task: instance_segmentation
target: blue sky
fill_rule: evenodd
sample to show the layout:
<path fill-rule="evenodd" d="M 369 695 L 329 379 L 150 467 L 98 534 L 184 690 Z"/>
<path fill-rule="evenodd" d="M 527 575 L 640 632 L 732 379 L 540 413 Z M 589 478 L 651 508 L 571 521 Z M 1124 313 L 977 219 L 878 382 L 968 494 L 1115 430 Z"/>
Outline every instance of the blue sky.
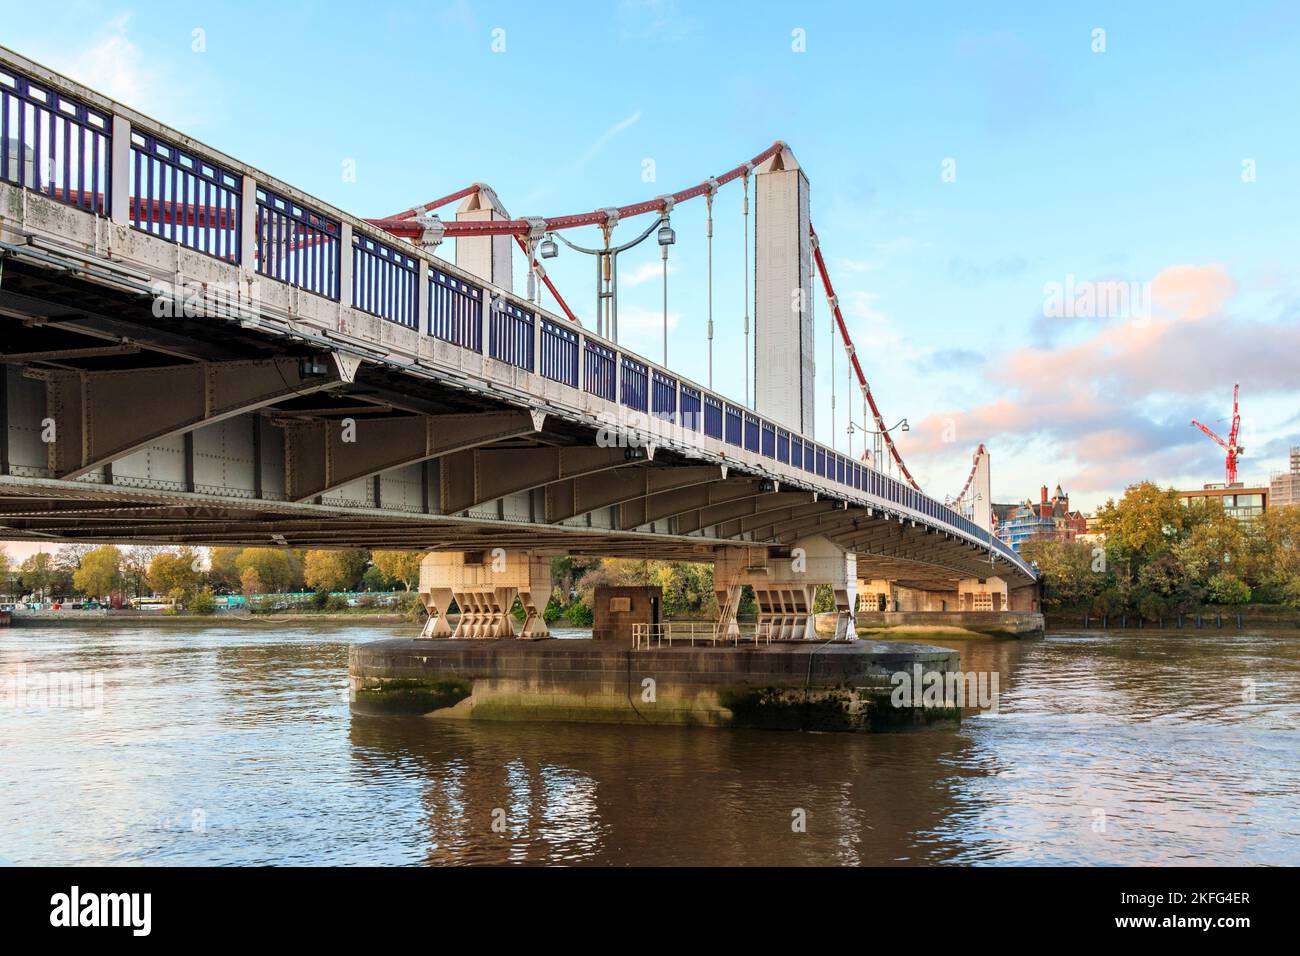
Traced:
<path fill-rule="evenodd" d="M 992 12 L 957 3 L 909 5 L 640 2 L 574 3 L 83 3 L 7 4 L 1 42 L 360 216 L 381 216 L 479 180 L 493 185 L 513 215 L 556 215 L 627 203 L 694 184 L 784 139 L 810 176 L 814 222 L 874 392 L 890 422 L 906 414 L 914 426 L 900 443 L 925 489 L 938 497 L 958 491 L 979 441 L 991 448 L 995 500 L 1014 500 L 1059 482 L 1088 510 L 1142 477 L 1190 487 L 1222 478 L 1222 455 L 1187 424 L 1193 415 L 1218 428 L 1242 382 L 1246 481 L 1265 478 L 1300 439 L 1300 286 L 1296 220 L 1300 205 L 1300 8 L 1285 3 L 1004 5 Z M 670 282 L 671 366 L 704 380 L 704 206 L 700 201 L 678 208 Z M 734 397 L 743 393 L 740 191 L 728 186 L 715 202 L 715 385 Z M 624 343 L 659 356 L 658 249 L 650 242 L 621 262 Z M 1063 282 L 1128 284 L 1151 295 L 1151 314 L 1061 319 L 1044 314 L 1046 288 Z M 586 319 L 593 291 L 590 259 L 562 253 L 549 270 L 571 305 Z M 830 323 L 818 301 L 818 438 L 829 442 Z M 837 444 L 842 448 L 845 405 L 862 414 L 836 354 Z M 656 182 L 641 181 L 645 159 L 654 160 Z M 505 52 L 492 52 L 496 29 L 504 30 Z M 804 30 L 806 50 L 794 51 L 793 30 Z"/>

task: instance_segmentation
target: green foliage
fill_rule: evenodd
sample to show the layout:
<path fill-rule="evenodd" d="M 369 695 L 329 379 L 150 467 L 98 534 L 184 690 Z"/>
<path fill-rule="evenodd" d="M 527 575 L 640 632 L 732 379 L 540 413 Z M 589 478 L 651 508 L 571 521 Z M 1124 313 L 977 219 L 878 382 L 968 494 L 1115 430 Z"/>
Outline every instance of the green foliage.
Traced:
<path fill-rule="evenodd" d="M 816 589 L 814 599 L 813 610 L 814 614 L 827 613 L 835 610 L 834 595 L 833 589 L 828 585 L 819 585 Z"/>
<path fill-rule="evenodd" d="M 91 550 L 82 556 L 79 567 L 73 574 L 74 587 L 83 594 L 92 597 L 105 597 L 121 589 L 123 584 L 121 568 L 122 555 L 116 546 L 107 545 Z"/>
<path fill-rule="evenodd" d="M 239 573 L 242 585 L 244 575 L 250 568 L 255 570 L 264 590 L 278 592 L 298 590 L 304 585 L 302 563 L 296 552 L 286 548 L 245 548 L 235 557 L 234 566 Z"/>
<path fill-rule="evenodd" d="M 369 552 L 361 549 L 341 549 L 337 550 L 310 550 L 305 553 L 303 561 L 304 581 L 309 588 L 319 591 L 353 591 L 358 589 L 370 558 Z"/>
<path fill-rule="evenodd" d="M 408 591 L 418 584 L 421 564 L 426 553 L 415 551 L 376 551 L 371 554 L 372 567 L 367 572 L 367 577 L 376 570 L 384 576 L 385 586 L 371 588 L 371 590 L 393 590 L 393 583 L 399 584 Z"/>
<path fill-rule="evenodd" d="M 163 552 L 154 556 L 149 565 L 147 575 L 148 581 L 154 592 L 171 596 L 175 604 L 182 605 L 202 584 L 205 577 L 199 553 L 188 547 L 172 552 Z"/>
<path fill-rule="evenodd" d="M 21 563 L 19 570 L 19 575 L 23 590 L 29 593 L 42 593 L 49 594 L 58 576 L 52 556 L 44 551 L 30 556 Z"/>
<path fill-rule="evenodd" d="M 742 586 L 740 599 L 737 608 L 737 616 L 750 617 L 757 615 L 757 604 L 755 595 L 751 586 L 747 584 Z"/>
<path fill-rule="evenodd" d="M 592 609 L 585 603 L 577 602 L 567 608 L 564 615 L 569 624 L 576 628 L 591 628 L 594 622 L 594 615 Z"/>
<path fill-rule="evenodd" d="M 189 603 L 190 612 L 197 615 L 209 615 L 215 613 L 217 605 L 212 590 L 204 588 L 194 594 Z"/>
<path fill-rule="evenodd" d="M 1233 574 L 1224 572 L 1215 575 L 1209 580 L 1207 591 L 1209 599 L 1213 604 L 1236 605 L 1248 603 L 1251 598 L 1251 590 L 1247 584 Z"/>
<path fill-rule="evenodd" d="M 1275 508 L 1252 522 L 1239 522 L 1215 503 L 1183 506 L 1174 491 L 1162 491 L 1149 482 L 1131 487 L 1118 504 L 1112 500 L 1098 512 L 1105 543 L 1033 541 L 1024 545 L 1021 555 L 1037 564 L 1044 584 L 1044 607 L 1087 609 L 1096 614 L 1137 613 L 1152 621 L 1195 609 L 1203 603 L 1240 604 L 1253 601 L 1300 603 L 1300 507 Z"/>
<path fill-rule="evenodd" d="M 553 593 L 543 611 L 543 620 L 548 626 L 553 624 L 563 616 L 565 608 L 555 594 Z"/>

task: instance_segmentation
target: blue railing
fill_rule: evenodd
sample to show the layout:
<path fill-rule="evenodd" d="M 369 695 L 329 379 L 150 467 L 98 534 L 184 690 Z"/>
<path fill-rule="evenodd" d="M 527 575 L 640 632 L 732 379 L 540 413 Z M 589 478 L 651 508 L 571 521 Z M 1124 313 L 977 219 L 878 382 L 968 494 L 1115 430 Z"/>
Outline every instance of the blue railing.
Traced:
<path fill-rule="evenodd" d="M 482 352 L 482 291 L 476 286 L 434 268 L 429 269 L 429 300 L 428 333 L 435 337 L 475 352 Z"/>
<path fill-rule="evenodd" d="M 704 432 L 709 437 L 722 440 L 724 427 L 724 420 L 723 403 L 712 395 L 704 394 Z"/>
<path fill-rule="evenodd" d="M 758 452 L 760 448 L 760 423 L 757 417 L 749 413 L 745 413 L 744 418 L 744 446 L 747 451 Z"/>
<path fill-rule="evenodd" d="M 584 348 L 585 391 L 591 394 L 611 402 L 615 400 L 617 387 L 616 374 L 616 359 L 614 350 L 587 338 Z"/>
<path fill-rule="evenodd" d="M 296 203 L 268 189 L 257 188 L 257 273 L 332 299 L 339 300 L 340 282 L 341 226 L 339 222 Z"/>
<path fill-rule="evenodd" d="M 595 396 L 671 420 L 679 414 L 682 426 L 855 490 L 943 522 L 1026 568 L 1014 549 L 957 512 L 890 477 L 852 461 L 615 349 L 582 334 L 501 297 L 489 315 L 488 354 L 498 360 L 532 372 L 537 357 L 540 375 Z M 257 273 L 337 301 L 340 297 L 342 223 L 263 186 L 256 186 L 256 249 L 241 248 L 242 197 L 254 185 L 222 164 L 152 134 L 132 132 L 126 181 L 135 186 L 127 204 L 131 225 L 152 235 L 239 265 L 254 253 Z M 102 216 L 111 208 L 113 120 L 109 115 L 0 66 L 0 180 Z M 413 328 L 418 325 L 418 259 L 400 247 L 366 235 L 365 225 L 354 225 L 352 306 Z M 427 330 L 430 335 L 474 352 L 483 352 L 482 312 L 489 290 L 429 264 Z M 542 354 L 534 356 L 535 334 Z"/>
<path fill-rule="evenodd" d="M 675 421 L 677 409 L 677 380 L 655 369 L 651 376 L 651 413 L 656 417 L 669 422 Z"/>
<path fill-rule="evenodd" d="M 741 409 L 728 403 L 725 407 L 725 441 L 730 445 L 743 446 L 743 419 Z"/>
<path fill-rule="evenodd" d="M 621 363 L 621 404 L 633 409 L 644 412 L 648 410 L 648 377 L 646 364 L 624 354 Z"/>
<path fill-rule="evenodd" d="M 0 66 L 0 180 L 28 189 L 60 202 L 100 215 L 106 215 L 109 205 L 112 118 L 54 90 Z"/>
<path fill-rule="evenodd" d="M 418 296 L 417 292 L 418 264 L 415 258 L 395 247 L 366 236 L 354 233 L 353 243 L 352 303 L 354 307 L 410 328 L 417 327 Z"/>
<path fill-rule="evenodd" d="M 503 299 L 498 299 L 491 302 L 490 329 L 490 357 L 516 367 L 531 371 L 533 367 L 533 349 L 534 317 L 533 313 Z"/>
<path fill-rule="evenodd" d="M 542 317 L 540 331 L 540 352 L 539 371 L 545 377 L 576 388 L 578 384 L 579 344 L 579 337 L 577 333 Z"/>
<path fill-rule="evenodd" d="M 242 177 L 177 146 L 154 137 L 133 132 L 131 136 L 129 213 L 132 225 L 141 230 L 217 258 L 236 263 L 240 261 L 240 216 Z"/>
<path fill-rule="evenodd" d="M 701 395 L 700 390 L 683 383 L 680 387 L 680 405 L 681 425 L 691 431 L 700 431 L 702 424 Z"/>

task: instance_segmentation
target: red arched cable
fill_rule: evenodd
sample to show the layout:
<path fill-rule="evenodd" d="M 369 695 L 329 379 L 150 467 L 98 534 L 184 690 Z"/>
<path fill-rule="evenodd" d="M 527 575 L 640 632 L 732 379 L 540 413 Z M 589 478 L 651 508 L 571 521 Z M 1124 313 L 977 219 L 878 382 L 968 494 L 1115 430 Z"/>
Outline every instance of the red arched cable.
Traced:
<path fill-rule="evenodd" d="M 779 140 L 746 163 L 741 164 L 714 178 L 673 194 L 617 208 L 616 213 L 620 220 L 664 209 L 666 197 L 676 204 L 707 194 L 712 188 L 715 180 L 719 186 L 740 177 L 783 149 L 786 145 Z M 462 222 L 446 222 L 444 228 L 444 236 L 527 235 L 530 230 L 530 222 L 526 219 Z M 599 209 L 591 212 L 545 219 L 545 228 L 550 231 L 605 224 L 609 217 L 605 210 Z M 390 218 L 367 221 L 397 236 L 415 237 L 421 234 L 422 227 L 410 219 Z"/>
<path fill-rule="evenodd" d="M 815 230 L 810 223 L 810 236 L 813 242 L 813 254 L 823 285 L 827 297 L 832 306 L 833 314 L 864 396 L 870 408 L 879 431 L 883 433 L 885 443 L 902 474 L 914 489 L 921 491 L 920 487 L 908 470 L 884 423 L 858 359 L 856 351 L 848 332 L 820 249 Z"/>
<path fill-rule="evenodd" d="M 980 443 L 975 453 L 971 471 L 959 495 L 954 498 L 954 502 L 958 502 L 964 499 L 976 475 L 981 454 L 987 454 L 986 449 L 983 443 Z"/>

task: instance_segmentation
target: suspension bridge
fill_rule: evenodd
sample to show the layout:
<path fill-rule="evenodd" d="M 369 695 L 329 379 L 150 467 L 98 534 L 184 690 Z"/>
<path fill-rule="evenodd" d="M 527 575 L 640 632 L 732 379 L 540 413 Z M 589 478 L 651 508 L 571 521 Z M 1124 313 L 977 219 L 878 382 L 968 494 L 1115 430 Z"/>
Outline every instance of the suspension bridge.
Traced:
<path fill-rule="evenodd" d="M 807 174 L 788 145 L 777 141 L 745 162 L 675 193 L 575 214 L 514 219 L 491 187 L 477 183 L 391 216 L 356 216 L 0 47 L 0 329 L 0 536 L 29 541 L 431 549 L 420 591 L 432 610 L 479 608 L 476 636 L 513 635 L 506 611 L 517 595 L 528 612 L 525 634 L 545 633 L 538 610 L 550 591 L 543 558 L 556 553 L 712 561 L 724 627 L 732 623 L 741 585 L 753 585 L 763 618 L 783 636 L 812 637 L 812 589 L 831 585 L 844 638 L 859 593 L 884 610 L 1037 609 L 1036 572 L 990 530 L 987 453 L 981 448 L 965 490 L 947 502 L 924 493 L 905 464 L 851 341 L 811 217 Z M 709 381 L 696 383 L 619 343 L 617 253 L 653 235 L 664 248 L 673 243 L 672 209 L 689 201 L 707 204 L 708 301 L 689 305 L 708 315 Z M 721 190 L 742 190 L 745 225 L 744 334 L 753 372 L 740 399 L 713 390 L 713 202 Z M 813 438 L 813 293 L 821 292 L 860 394 L 873 448 L 857 458 Z M 585 325 L 545 269 L 559 242 L 593 258 L 593 312 Z M 528 292 L 513 293 L 513 247 L 523 251 Z M 582 227 L 598 230 L 598 242 L 585 246 L 565 234 Z"/>

